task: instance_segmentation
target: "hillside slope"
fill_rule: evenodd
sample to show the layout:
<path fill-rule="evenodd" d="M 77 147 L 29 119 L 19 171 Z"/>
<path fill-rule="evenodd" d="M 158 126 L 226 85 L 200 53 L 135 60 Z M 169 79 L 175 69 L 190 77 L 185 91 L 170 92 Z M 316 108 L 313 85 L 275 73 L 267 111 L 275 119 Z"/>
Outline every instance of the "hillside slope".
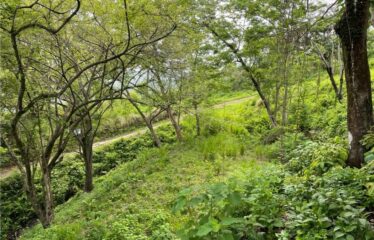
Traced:
<path fill-rule="evenodd" d="M 159 149 L 152 148 L 144 151 L 139 154 L 136 160 L 123 164 L 95 181 L 95 189 L 89 194 L 79 193 L 66 203 L 57 207 L 55 220 L 51 228 L 44 230 L 39 225 L 25 232 L 21 239 L 138 239 L 174 239 L 176 230 L 184 220 L 172 214 L 172 205 L 177 196 L 179 191 L 187 187 L 220 181 L 224 181 L 237 173 L 246 169 L 257 168 L 267 163 L 259 163 L 251 153 L 242 138 L 244 131 L 241 126 L 237 126 L 239 122 L 231 121 L 225 135 L 219 133 L 209 136 L 193 139 L 188 139 L 182 144 L 172 144 Z M 234 118 L 241 120 L 235 115 L 230 116 L 233 109 L 243 108 L 248 104 L 240 102 L 235 106 L 229 106 L 215 111 L 221 117 L 220 122 L 228 122 Z M 184 128 L 188 128 L 188 123 L 193 119 L 186 119 Z M 211 125 L 218 124 L 212 122 Z"/>
<path fill-rule="evenodd" d="M 290 109 L 294 112 L 288 128 L 270 128 L 265 112 L 255 99 L 218 109 L 208 110 L 202 113 L 202 137 L 194 137 L 195 125 L 192 115 L 183 119 L 184 142 L 166 144 L 161 149 L 145 148 L 138 153 L 134 161 L 123 163 L 105 175 L 95 179 L 95 190 L 89 194 L 80 192 L 64 204 L 57 207 L 55 219 L 51 227 L 45 230 L 39 225 L 25 231 L 20 239 L 130 239 L 175 239 L 183 235 L 189 239 L 372 239 L 374 235 L 372 208 L 374 201 L 373 183 L 374 164 L 369 164 L 362 169 L 343 168 L 347 153 L 345 105 L 336 102 L 329 83 L 326 78 L 317 88 L 315 81 L 309 81 L 305 90 L 308 95 L 303 105 L 291 101 Z M 174 137 L 170 128 L 158 129 L 162 136 Z M 184 189 L 194 187 L 194 194 L 203 193 L 200 197 L 189 197 Z M 116 158 L 115 148 L 110 148 L 103 154 Z M 244 180 L 238 186 L 231 181 L 232 177 Z M 208 185 L 219 182 L 218 186 L 210 190 Z M 229 199 L 232 193 L 236 198 Z"/>

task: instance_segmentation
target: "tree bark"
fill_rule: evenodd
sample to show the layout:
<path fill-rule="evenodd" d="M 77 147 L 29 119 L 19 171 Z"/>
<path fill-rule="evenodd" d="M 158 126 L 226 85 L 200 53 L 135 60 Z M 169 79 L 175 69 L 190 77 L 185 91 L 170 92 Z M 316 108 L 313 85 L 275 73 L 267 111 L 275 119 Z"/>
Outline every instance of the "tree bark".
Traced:
<path fill-rule="evenodd" d="M 341 102 L 342 98 L 341 93 L 340 95 L 340 91 L 335 81 L 335 80 L 332 68 L 329 64 L 328 66 L 325 66 L 325 68 L 329 76 L 330 81 L 334 90 L 336 97 L 339 102 Z"/>
<path fill-rule="evenodd" d="M 172 110 L 170 106 L 169 105 L 166 109 L 167 113 L 172 124 L 175 130 L 176 136 L 178 141 L 182 141 L 182 135 L 181 130 L 179 125 L 175 119 L 174 114 L 173 116 Z"/>
<path fill-rule="evenodd" d="M 41 169 L 42 167 L 42 180 L 43 184 L 42 184 L 44 203 L 43 201 L 43 206 L 40 212 L 41 213 L 40 220 L 43 227 L 44 228 L 48 228 L 50 225 L 52 221 L 53 217 L 53 197 L 51 185 L 51 174 L 49 169 L 48 168 L 47 162 L 46 160 L 42 160 Z"/>
<path fill-rule="evenodd" d="M 369 0 L 346 0 L 345 5 L 346 9 L 342 16 L 335 26 L 335 29 L 342 43 L 343 55 L 343 59 L 345 67 L 345 74 L 347 90 L 347 104 L 349 140 L 350 149 L 348 158 L 346 162 L 348 166 L 355 167 L 361 167 L 364 161 L 364 152 L 366 150 L 360 141 L 373 124 L 373 117 L 372 98 L 370 76 L 367 53 L 367 32 L 369 17 Z"/>
<path fill-rule="evenodd" d="M 199 136 L 201 135 L 200 118 L 199 112 L 198 110 L 198 106 L 197 102 L 194 102 L 193 105 L 195 112 L 196 128 L 196 135 Z"/>
<path fill-rule="evenodd" d="M 288 71 L 288 61 L 289 57 L 288 46 L 286 46 L 284 50 L 283 57 L 284 62 L 283 75 L 283 84 L 284 90 L 282 108 L 282 118 L 281 120 L 282 126 L 286 126 L 288 121 L 288 111 L 287 113 L 288 103 L 289 86 Z"/>
<path fill-rule="evenodd" d="M 155 146 L 159 148 L 162 144 L 161 145 L 161 141 L 155 131 L 153 126 L 152 122 L 145 118 L 144 120 L 149 130 L 153 141 Z"/>
<path fill-rule="evenodd" d="M 84 191 L 87 192 L 91 192 L 93 189 L 93 158 L 92 160 L 93 154 L 93 137 L 89 136 L 82 141 L 83 143 L 82 152 L 84 160 L 85 166 L 85 180 Z"/>
<path fill-rule="evenodd" d="M 337 100 L 340 102 L 342 101 L 342 91 L 341 85 L 337 86 L 334 76 L 334 72 L 331 63 L 331 55 L 333 54 L 330 54 L 327 52 L 323 54 L 317 49 L 317 52 L 320 57 L 320 58 L 324 65 L 324 67 L 328 75 L 335 94 Z M 341 74 L 343 70 L 342 69 L 344 68 L 341 68 L 340 70 Z M 340 75 L 341 77 L 343 76 L 341 75 Z M 342 78 L 339 79 L 342 80 Z"/>
<path fill-rule="evenodd" d="M 161 147 L 161 141 L 155 131 L 151 120 L 145 115 L 136 102 L 131 98 L 129 94 L 128 94 L 127 98 L 137 111 L 145 123 L 150 132 L 153 142 L 156 147 Z"/>

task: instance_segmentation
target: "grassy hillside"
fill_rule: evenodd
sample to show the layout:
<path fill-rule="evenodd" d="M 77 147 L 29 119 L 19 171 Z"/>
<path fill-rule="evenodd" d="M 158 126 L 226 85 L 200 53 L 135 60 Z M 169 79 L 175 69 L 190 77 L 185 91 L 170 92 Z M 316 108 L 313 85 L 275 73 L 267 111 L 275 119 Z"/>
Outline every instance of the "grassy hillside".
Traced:
<path fill-rule="evenodd" d="M 303 90 L 306 97 L 302 105 L 298 100 L 290 103 L 291 116 L 288 128 L 271 129 L 264 111 L 256 98 L 221 109 L 206 110 L 202 114 L 202 137 L 194 136 L 194 118 L 190 116 L 184 119 L 182 125 L 185 138 L 182 143 L 175 143 L 170 126 L 158 130 L 166 143 L 161 149 L 142 147 L 134 155 L 135 160 L 121 164 L 105 175 L 96 178 L 94 191 L 88 194 L 80 192 L 67 202 L 58 206 L 52 227 L 44 230 L 39 224 L 23 232 L 22 239 L 211 239 L 372 239 L 374 235 L 373 226 L 369 224 L 373 217 L 370 213 L 374 204 L 373 179 L 374 165 L 370 164 L 362 170 L 343 168 L 347 153 L 345 105 L 336 102 L 328 81 L 324 79 L 317 89 L 315 81 L 309 81 Z M 104 148 L 99 156 L 115 160 L 133 152 L 119 144 L 115 147 Z M 144 136 L 135 141 L 134 146 L 147 146 L 148 137 Z M 96 168 L 109 169 L 101 166 L 97 160 Z"/>
<path fill-rule="evenodd" d="M 145 239 L 149 237 L 157 239 L 175 238 L 175 231 L 183 221 L 183 218 L 177 217 L 171 213 L 171 206 L 179 191 L 190 186 L 222 181 L 233 175 L 238 171 L 251 168 L 257 168 L 261 165 L 269 165 L 269 163 L 255 161 L 253 154 L 248 150 L 249 146 L 243 140 L 245 129 L 239 123 L 244 120 L 237 115 L 230 114 L 233 110 L 237 111 L 246 107 L 247 103 L 237 106 L 232 106 L 207 114 L 210 126 L 205 126 L 204 137 L 196 139 L 187 139 L 184 144 L 172 144 L 159 149 L 154 148 L 141 152 L 136 160 L 121 165 L 104 176 L 96 179 L 94 192 L 87 194 L 80 193 L 64 204 L 58 207 L 56 211 L 56 218 L 52 227 L 45 231 L 39 225 L 25 232 L 22 239 Z M 192 126 L 192 118 L 185 121 L 185 130 Z M 229 134 L 218 133 L 213 136 L 207 136 L 218 130 Z M 221 117 L 216 122 L 212 119 L 217 117 Z M 237 120 L 228 124 L 233 119 Z"/>

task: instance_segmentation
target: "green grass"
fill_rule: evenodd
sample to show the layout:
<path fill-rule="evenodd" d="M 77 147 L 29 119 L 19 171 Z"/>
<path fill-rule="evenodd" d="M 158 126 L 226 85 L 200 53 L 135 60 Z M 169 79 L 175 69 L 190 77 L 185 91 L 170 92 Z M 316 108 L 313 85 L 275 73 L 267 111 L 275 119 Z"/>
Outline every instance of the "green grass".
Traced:
<path fill-rule="evenodd" d="M 95 179 L 95 188 L 91 194 L 80 192 L 64 204 L 60 205 L 56 208 L 55 219 L 51 228 L 44 230 L 39 224 L 25 231 L 20 239 L 126 239 L 133 240 L 150 239 L 177 239 L 176 232 L 188 220 L 187 215 L 173 215 L 172 206 L 180 191 L 190 186 L 202 186 L 216 182 L 224 182 L 234 176 L 242 176 L 249 172 L 267 171 L 280 165 L 261 160 L 268 160 L 271 145 L 264 146 L 259 140 L 261 134 L 269 130 L 269 124 L 263 108 L 255 106 L 258 99 L 254 98 L 239 104 L 230 105 L 220 109 L 206 110 L 202 112 L 202 137 L 194 138 L 194 116 L 187 116 L 182 123 L 186 141 L 181 144 L 167 145 L 160 149 L 148 149 L 143 151 L 137 156 L 136 160 L 122 164 L 105 175 Z M 340 123 L 346 122 L 336 117 L 341 109 L 345 109 L 343 105 L 335 105 L 334 96 L 327 78 L 322 75 L 319 95 L 317 99 L 315 80 L 305 84 L 307 112 L 294 114 L 294 119 L 290 118 L 290 128 L 296 128 L 301 124 L 306 124 L 313 129 L 318 129 L 323 124 L 322 133 L 331 131 L 331 135 L 336 135 L 335 131 L 341 125 L 328 127 L 324 122 L 332 123 L 327 117 L 331 115 Z M 213 103 L 238 99 L 252 95 L 244 91 L 235 95 L 217 95 L 210 98 Z M 325 111 L 324 119 L 314 119 L 308 118 L 319 111 Z M 291 149 L 295 148 L 294 137 L 290 135 L 289 140 Z M 280 150 L 275 146 L 275 151 Z M 298 107 L 294 104 L 290 107 Z"/>
<path fill-rule="evenodd" d="M 203 136 L 196 138 L 189 137 L 181 144 L 166 145 L 160 149 L 153 148 L 142 151 L 134 161 L 122 164 L 102 177 L 95 178 L 95 188 L 92 193 L 87 194 L 80 192 L 66 203 L 56 207 L 55 219 L 51 228 L 44 230 L 39 224 L 32 228 L 25 231 L 21 239 L 174 239 L 176 230 L 184 223 L 185 219 L 173 215 L 171 211 L 173 202 L 176 198 L 179 191 L 187 187 L 220 181 L 224 181 L 236 173 L 258 166 L 249 148 L 247 131 L 244 129 L 246 112 L 255 110 L 248 100 L 239 104 L 227 106 L 221 109 L 207 110 L 202 113 L 203 127 Z M 193 116 L 187 116 L 183 122 L 184 132 L 189 135 L 193 135 L 194 120 Z"/>
<path fill-rule="evenodd" d="M 88 194 L 80 193 L 66 203 L 57 207 L 55 219 L 51 228 L 44 230 L 39 225 L 25 232 L 21 239 L 147 239 L 152 238 L 156 239 L 158 235 L 175 239 L 175 231 L 185 220 L 175 216 L 171 212 L 171 206 L 179 191 L 186 187 L 220 181 L 224 181 L 236 171 L 258 166 L 249 153 L 240 156 L 241 141 L 233 136 L 229 143 L 231 147 L 229 156 L 224 155 L 215 159 L 205 159 L 206 146 L 200 148 L 201 144 L 212 142 L 220 144 L 224 141 L 221 136 L 217 135 L 183 145 L 174 145 L 158 149 L 152 149 L 141 153 L 136 160 L 122 165 L 102 177 L 96 179 L 94 192 Z M 214 146 L 209 146 L 213 152 Z M 169 239 L 160 237 L 159 239 Z"/>
<path fill-rule="evenodd" d="M 112 103 L 112 105 L 104 114 L 101 123 L 101 125 L 97 133 L 97 140 L 101 140 L 110 137 L 118 136 L 120 134 L 124 134 L 145 126 L 143 122 L 135 108 L 128 102 L 124 100 L 117 100 Z M 243 90 L 244 91 L 226 92 L 221 92 L 211 96 L 202 104 L 209 106 L 213 105 L 243 98 L 254 95 L 253 91 Z M 146 113 L 150 111 L 150 108 L 140 105 L 140 108 Z"/>
<path fill-rule="evenodd" d="M 224 92 L 220 92 L 213 95 L 208 98 L 206 102 L 209 105 L 220 103 L 222 103 L 226 101 L 230 101 L 239 99 L 254 95 L 254 92 L 250 90 L 241 90 L 243 91 Z"/>

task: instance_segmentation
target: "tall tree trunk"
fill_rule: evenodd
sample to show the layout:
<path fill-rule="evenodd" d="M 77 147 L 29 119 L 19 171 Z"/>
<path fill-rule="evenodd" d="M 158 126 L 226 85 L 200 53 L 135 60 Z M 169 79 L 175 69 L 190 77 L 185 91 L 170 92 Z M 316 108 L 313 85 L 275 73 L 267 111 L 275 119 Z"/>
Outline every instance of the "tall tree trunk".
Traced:
<path fill-rule="evenodd" d="M 347 90 L 348 111 L 348 120 L 349 142 L 350 146 L 349 155 L 346 165 L 354 167 L 361 167 L 364 160 L 364 156 L 365 148 L 360 142 L 373 124 L 373 117 L 372 98 L 370 76 L 367 53 L 367 32 L 369 17 L 369 0 L 346 0 L 345 5 L 346 9 L 342 16 L 335 26 L 335 29 L 342 43 L 343 55 L 343 59 L 345 67 L 345 74 Z"/>
<path fill-rule="evenodd" d="M 93 137 L 90 135 L 85 137 L 82 141 L 82 154 L 84 159 L 85 167 L 85 178 L 84 191 L 87 192 L 91 192 L 93 189 L 93 141 Z"/>
<path fill-rule="evenodd" d="M 285 49 L 284 63 L 283 76 L 283 81 L 284 91 L 282 109 L 282 126 L 286 126 L 288 121 L 287 109 L 288 107 L 288 93 L 289 89 L 288 70 L 288 51 L 289 50 Z"/>
<path fill-rule="evenodd" d="M 175 130 L 176 136 L 178 141 L 181 141 L 182 139 L 182 135 L 180 127 L 175 118 L 173 114 L 172 110 L 170 106 L 169 105 L 166 109 L 167 113 L 172 124 Z"/>
<path fill-rule="evenodd" d="M 341 56 L 342 51 L 341 46 L 342 45 L 338 45 L 338 59 L 340 67 L 339 68 L 339 97 L 342 101 L 343 97 L 343 91 L 344 75 L 344 63 Z"/>
<path fill-rule="evenodd" d="M 85 176 L 84 191 L 86 192 L 90 192 L 94 189 L 93 182 L 93 147 L 95 132 L 93 128 L 92 119 L 90 113 L 88 113 L 86 117 L 82 120 L 81 125 L 81 132 L 76 135 L 78 141 L 82 150 L 80 154 L 84 161 L 85 169 Z"/>

